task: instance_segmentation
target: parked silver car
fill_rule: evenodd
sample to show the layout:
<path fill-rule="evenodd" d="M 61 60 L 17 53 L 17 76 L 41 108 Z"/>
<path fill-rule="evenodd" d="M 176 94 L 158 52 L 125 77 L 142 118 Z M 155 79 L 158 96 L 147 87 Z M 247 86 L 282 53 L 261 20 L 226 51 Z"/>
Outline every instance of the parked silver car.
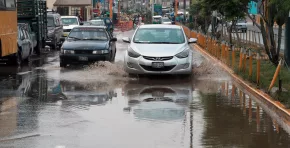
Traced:
<path fill-rule="evenodd" d="M 196 43 L 197 39 L 191 38 L 188 40 L 186 36 L 182 27 L 175 25 L 164 25 L 162 24 L 158 25 L 154 25 L 142 25 L 138 28 L 136 30 L 132 38 L 132 40 L 128 37 L 123 38 L 123 42 L 130 43 L 125 55 L 124 66 L 125 71 L 130 74 L 182 74 L 191 75 L 192 71 L 192 53 L 190 43 Z"/>

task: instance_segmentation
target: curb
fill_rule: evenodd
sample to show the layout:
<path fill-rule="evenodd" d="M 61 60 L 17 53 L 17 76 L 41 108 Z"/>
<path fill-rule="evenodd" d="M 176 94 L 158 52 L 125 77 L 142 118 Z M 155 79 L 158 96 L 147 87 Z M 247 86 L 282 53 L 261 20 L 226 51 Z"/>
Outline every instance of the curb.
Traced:
<path fill-rule="evenodd" d="M 285 107 L 278 101 L 274 101 L 271 96 L 270 96 L 264 92 L 255 88 L 251 87 L 251 84 L 248 83 L 244 81 L 244 80 L 234 73 L 235 72 L 226 65 L 216 58 L 211 55 L 198 45 L 196 44 L 194 45 L 193 45 L 195 50 L 197 50 L 203 54 L 205 56 L 209 58 L 216 63 L 228 73 L 229 73 L 236 83 L 237 83 L 241 86 L 248 92 L 251 94 L 261 102 L 263 102 L 267 107 L 275 112 L 276 112 L 277 115 L 284 120 L 284 122 L 290 125 L 290 110 Z"/>

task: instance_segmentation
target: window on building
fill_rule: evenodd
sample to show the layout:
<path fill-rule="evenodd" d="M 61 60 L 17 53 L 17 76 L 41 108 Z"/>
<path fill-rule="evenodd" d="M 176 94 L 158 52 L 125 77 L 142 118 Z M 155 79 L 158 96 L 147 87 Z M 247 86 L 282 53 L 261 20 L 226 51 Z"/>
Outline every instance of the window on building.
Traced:
<path fill-rule="evenodd" d="M 81 13 L 81 8 L 79 7 L 72 7 L 71 10 L 71 15 L 76 16 L 80 15 Z"/>
<path fill-rule="evenodd" d="M 6 8 L 15 8 L 15 0 L 6 0 Z"/>
<path fill-rule="evenodd" d="M 4 0 L 0 0 L 0 8 L 5 8 L 5 5 Z"/>
<path fill-rule="evenodd" d="M 62 16 L 68 16 L 69 14 L 69 7 L 57 7 L 57 12 Z"/>

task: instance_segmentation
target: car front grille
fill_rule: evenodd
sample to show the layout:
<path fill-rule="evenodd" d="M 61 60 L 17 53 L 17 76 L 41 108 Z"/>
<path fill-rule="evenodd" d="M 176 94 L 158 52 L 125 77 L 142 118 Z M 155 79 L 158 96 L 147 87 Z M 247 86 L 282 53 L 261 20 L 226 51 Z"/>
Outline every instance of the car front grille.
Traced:
<path fill-rule="evenodd" d="M 63 29 L 63 32 L 70 32 L 72 30 L 70 29 Z"/>
<path fill-rule="evenodd" d="M 75 52 L 75 54 L 92 54 L 93 51 L 91 50 L 74 50 Z"/>
<path fill-rule="evenodd" d="M 144 59 L 154 61 L 165 61 L 170 60 L 174 57 L 173 56 L 163 57 L 153 57 L 143 56 Z"/>
<path fill-rule="evenodd" d="M 169 66 L 165 66 L 162 68 L 153 68 L 152 66 L 140 65 L 141 67 L 147 71 L 169 71 L 173 69 L 176 65 Z"/>

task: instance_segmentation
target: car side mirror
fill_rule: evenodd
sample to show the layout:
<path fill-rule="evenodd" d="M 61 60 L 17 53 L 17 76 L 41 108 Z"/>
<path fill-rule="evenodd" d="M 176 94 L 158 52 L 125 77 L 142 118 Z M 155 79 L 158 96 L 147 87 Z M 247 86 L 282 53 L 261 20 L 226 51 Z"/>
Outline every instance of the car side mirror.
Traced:
<path fill-rule="evenodd" d="M 198 42 L 197 41 L 197 38 L 190 38 L 188 41 L 189 44 L 194 43 Z"/>
<path fill-rule="evenodd" d="M 115 42 L 116 40 L 117 42 L 117 37 L 116 39 L 115 37 L 110 40 Z"/>
<path fill-rule="evenodd" d="M 130 38 L 129 37 L 125 37 L 121 40 L 123 40 L 123 42 L 128 43 L 130 43 Z"/>

